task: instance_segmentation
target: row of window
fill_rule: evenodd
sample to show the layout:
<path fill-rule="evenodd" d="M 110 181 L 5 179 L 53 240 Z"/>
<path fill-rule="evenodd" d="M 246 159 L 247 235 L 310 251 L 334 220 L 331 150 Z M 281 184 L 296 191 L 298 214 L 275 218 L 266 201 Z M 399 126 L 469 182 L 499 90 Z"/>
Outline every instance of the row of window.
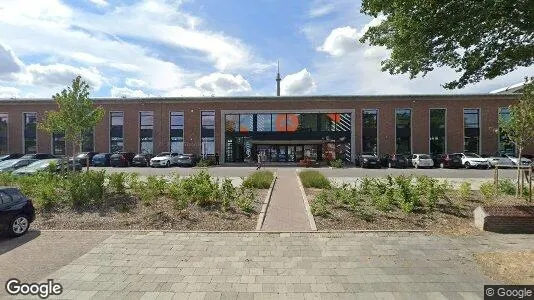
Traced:
<path fill-rule="evenodd" d="M 225 116 L 225 128 L 228 135 L 252 132 L 304 132 L 327 131 L 350 131 L 350 113 L 303 113 L 299 114 L 291 113 L 279 113 L 267 114 L 259 113 L 257 114 L 229 114 Z M 429 127 L 430 131 L 429 144 L 431 153 L 446 153 L 446 109 L 430 109 Z M 412 113 L 411 109 L 395 109 L 395 141 L 397 153 L 411 153 L 412 140 L 411 135 Z M 378 138 L 379 130 L 378 125 L 379 109 L 363 109 L 362 114 L 362 151 L 378 153 Z M 480 109 L 464 109 L 464 150 L 477 153 L 480 151 Z M 139 112 L 139 148 L 141 152 L 154 153 L 154 112 L 150 111 Z M 215 154 L 215 111 L 201 111 L 201 153 L 206 154 Z M 184 153 L 184 112 L 170 112 L 170 152 Z M 124 112 L 110 112 L 110 125 L 109 138 L 110 152 L 124 151 Z M 24 153 L 35 153 L 37 149 L 37 112 L 23 113 L 23 147 Z M 0 113 L 0 153 L 8 152 L 7 143 L 8 113 Z M 61 155 L 65 154 L 65 144 L 64 133 L 52 133 L 52 154 Z M 82 145 L 82 151 L 93 151 L 94 147 L 93 129 L 83 134 Z M 499 151 L 513 152 L 515 150 L 503 134 L 499 134 Z M 510 113 L 508 108 L 499 108 L 499 117 L 505 119 L 509 118 Z"/>

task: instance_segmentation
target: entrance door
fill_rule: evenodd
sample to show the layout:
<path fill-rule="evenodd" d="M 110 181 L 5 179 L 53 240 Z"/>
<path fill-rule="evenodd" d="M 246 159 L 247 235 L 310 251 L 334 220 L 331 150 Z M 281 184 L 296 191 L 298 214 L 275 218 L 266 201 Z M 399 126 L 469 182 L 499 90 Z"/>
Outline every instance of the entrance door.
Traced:
<path fill-rule="evenodd" d="M 303 147 L 302 145 L 297 145 L 299 146 L 295 146 L 295 158 L 297 162 L 303 159 L 304 158 Z"/>
<path fill-rule="evenodd" d="M 287 160 L 287 146 L 283 145 L 280 145 L 278 148 L 278 161 L 282 162 L 286 162 Z"/>
<path fill-rule="evenodd" d="M 291 146 L 291 145 L 287 147 L 288 161 L 289 162 L 294 162 L 296 161 L 295 156 L 295 146 Z"/>

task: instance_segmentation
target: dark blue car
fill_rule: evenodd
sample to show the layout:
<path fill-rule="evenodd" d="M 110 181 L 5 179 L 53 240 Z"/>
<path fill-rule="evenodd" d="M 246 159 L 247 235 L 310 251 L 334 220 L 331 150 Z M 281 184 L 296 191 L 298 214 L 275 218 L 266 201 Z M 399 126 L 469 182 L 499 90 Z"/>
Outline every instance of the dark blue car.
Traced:
<path fill-rule="evenodd" d="M 92 165 L 95 166 L 105 167 L 106 166 L 110 166 L 110 160 L 111 154 L 109 153 L 100 153 L 93 156 L 92 161 Z"/>
<path fill-rule="evenodd" d="M 5 234 L 16 237 L 23 235 L 28 231 L 30 225 L 35 219 L 35 210 L 31 200 L 24 196 L 17 188 L 11 187 L 0 187 L 0 231 Z"/>

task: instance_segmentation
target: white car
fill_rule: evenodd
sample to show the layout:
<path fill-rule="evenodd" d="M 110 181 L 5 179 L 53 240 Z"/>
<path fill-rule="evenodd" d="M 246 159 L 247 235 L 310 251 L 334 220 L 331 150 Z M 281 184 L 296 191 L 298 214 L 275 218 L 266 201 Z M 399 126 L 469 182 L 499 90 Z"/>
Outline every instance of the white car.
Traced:
<path fill-rule="evenodd" d="M 426 154 L 413 154 L 411 158 L 412 164 L 415 168 L 423 167 L 427 167 L 430 168 L 434 166 L 434 164 L 433 160 L 430 155 Z"/>
<path fill-rule="evenodd" d="M 497 166 L 506 168 L 513 167 L 515 164 L 507 155 L 503 154 L 496 154 L 496 155 L 488 157 L 487 159 L 490 165 L 490 167 L 494 167 Z"/>
<path fill-rule="evenodd" d="M 506 157 L 510 159 L 513 163 L 514 166 L 517 166 L 519 161 L 518 157 L 517 157 L 514 155 L 506 155 Z M 532 164 L 532 161 L 530 159 L 523 157 L 522 156 L 521 161 L 522 165 L 524 166 L 528 166 Z"/>
<path fill-rule="evenodd" d="M 486 168 L 486 169 L 490 168 L 490 165 L 487 159 L 483 158 L 477 154 L 475 153 L 465 152 L 467 153 L 455 153 L 455 155 L 459 155 L 462 161 L 462 165 L 466 168 Z"/>
<path fill-rule="evenodd" d="M 178 162 L 179 153 L 163 152 L 162 152 L 150 160 L 150 166 L 153 167 L 169 167 L 172 165 L 176 165 Z"/>

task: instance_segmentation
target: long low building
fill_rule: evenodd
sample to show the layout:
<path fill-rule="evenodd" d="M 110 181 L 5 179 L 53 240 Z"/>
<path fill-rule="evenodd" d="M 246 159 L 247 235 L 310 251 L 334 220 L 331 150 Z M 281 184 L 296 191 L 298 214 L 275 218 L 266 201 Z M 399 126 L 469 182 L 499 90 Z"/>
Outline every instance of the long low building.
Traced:
<path fill-rule="evenodd" d="M 269 161 L 295 162 L 307 156 L 317 160 L 339 158 L 353 162 L 357 153 L 370 152 L 385 154 L 473 152 L 481 154 L 493 154 L 497 152 L 514 150 L 498 132 L 499 116 L 506 117 L 509 113 L 508 106 L 517 101 L 517 95 L 501 94 L 475 94 L 467 95 L 343 96 L 255 97 L 149 98 L 94 98 L 95 105 L 103 107 L 106 112 L 104 119 L 90 132 L 86 133 L 82 151 L 113 152 L 120 151 L 157 153 L 167 151 L 205 155 L 219 154 L 221 162 L 235 162 L 254 161 L 260 152 Z M 51 134 L 38 130 L 37 125 L 47 111 L 56 110 L 58 106 L 50 99 L 2 99 L 0 103 L 0 153 L 23 153 L 50 152 L 58 155 L 71 154 L 71 147 L 65 144 L 62 134 Z M 534 153 L 533 145 L 525 153 Z"/>

